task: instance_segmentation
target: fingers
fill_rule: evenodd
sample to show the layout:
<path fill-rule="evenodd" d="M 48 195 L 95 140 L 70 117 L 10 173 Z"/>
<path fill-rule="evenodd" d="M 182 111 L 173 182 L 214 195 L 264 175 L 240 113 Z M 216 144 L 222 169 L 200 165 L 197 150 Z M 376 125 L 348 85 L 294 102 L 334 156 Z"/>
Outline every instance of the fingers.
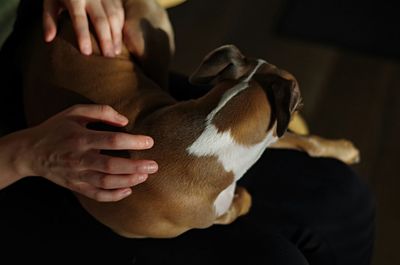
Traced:
<path fill-rule="evenodd" d="M 86 149 L 109 150 L 143 150 L 151 148 L 154 144 L 152 137 L 141 135 L 134 135 L 125 133 L 97 131 L 89 130 L 91 131 L 85 135 L 81 135 L 84 139 L 78 142 L 83 142 L 86 144 L 81 148 Z M 94 105 L 89 104 L 87 105 L 76 105 L 64 111 L 59 115 L 77 116 L 86 123 L 96 121 L 108 123 L 113 125 L 122 126 L 126 125 L 128 121 L 127 118 L 120 114 L 110 106 L 106 105 Z"/>
<path fill-rule="evenodd" d="M 85 105 L 76 105 L 65 110 L 61 115 L 79 116 L 85 124 L 96 121 L 105 123 L 116 126 L 124 126 L 128 124 L 128 119 L 119 113 L 110 106 L 106 105 L 87 104 Z"/>
<path fill-rule="evenodd" d="M 156 162 L 151 160 L 135 160 L 124 158 L 110 156 L 92 153 L 88 153 L 88 154 L 81 158 L 80 165 L 82 169 L 91 170 L 114 175 L 119 174 L 150 174 L 154 173 L 158 171 L 158 166 Z"/>
<path fill-rule="evenodd" d="M 124 10 L 121 1 L 99 0 L 66 0 L 62 1 L 52 0 L 45 0 L 43 7 L 43 24 L 45 41 L 50 42 L 55 38 L 57 30 L 57 18 L 62 4 L 69 12 L 77 39 L 80 51 L 86 55 L 90 55 L 93 49 L 91 41 L 88 18 L 89 16 L 96 32 L 103 55 L 112 57 L 121 52 L 122 46 L 122 31 L 124 23 Z"/>
<path fill-rule="evenodd" d="M 57 30 L 57 18 L 60 7 L 58 3 L 56 1 L 50 0 L 45 0 L 43 3 L 43 21 L 44 37 L 46 42 L 50 42 L 51 41 L 55 38 Z"/>
<path fill-rule="evenodd" d="M 114 49 L 115 54 L 120 54 L 122 49 L 122 31 L 124 23 L 124 10 L 121 2 L 119 1 L 108 1 L 108 0 L 102 2 L 106 15 L 107 15 L 110 26 Z"/>
<path fill-rule="evenodd" d="M 109 189 L 128 188 L 139 184 L 143 182 L 147 179 L 148 175 L 146 174 L 119 175 L 109 175 L 98 172 L 86 171 L 80 175 L 79 179 L 84 182 L 88 183 L 95 187 L 103 189 Z"/>
<path fill-rule="evenodd" d="M 100 45 L 102 51 L 105 56 L 111 57 L 115 56 L 114 48 L 111 34 L 111 30 L 109 22 L 102 4 L 100 1 L 90 1 L 86 8 L 88 14 L 95 29 Z"/>
<path fill-rule="evenodd" d="M 72 184 L 68 186 L 68 188 L 77 192 L 89 198 L 102 202 L 111 202 L 118 201 L 129 196 L 132 192 L 131 188 L 127 188 L 112 190 L 106 190 L 98 188 L 95 187 L 88 183 L 84 182 L 78 182 Z"/>
<path fill-rule="evenodd" d="M 86 148 L 90 149 L 105 150 L 143 150 L 151 148 L 153 146 L 154 142 L 152 138 L 147 136 L 141 135 L 134 135 L 126 133 L 111 132 L 95 131 L 91 131 L 86 137 L 86 141 L 87 145 Z"/>
<path fill-rule="evenodd" d="M 92 47 L 89 30 L 89 25 L 86 13 L 85 6 L 85 1 L 64 1 L 67 9 L 68 9 L 72 22 L 78 42 L 79 47 L 81 52 L 86 55 L 90 55 L 92 52 Z"/>
<path fill-rule="evenodd" d="M 65 184 L 66 187 L 79 193 L 95 200 L 104 202 L 111 201 L 117 201 L 122 199 L 130 195 L 132 191 L 131 187 L 135 186 L 147 180 L 148 174 L 139 173 L 129 174 L 122 174 L 118 175 L 114 174 L 109 174 L 88 170 L 86 171 L 82 171 L 78 176 L 78 178 L 69 179 Z"/>

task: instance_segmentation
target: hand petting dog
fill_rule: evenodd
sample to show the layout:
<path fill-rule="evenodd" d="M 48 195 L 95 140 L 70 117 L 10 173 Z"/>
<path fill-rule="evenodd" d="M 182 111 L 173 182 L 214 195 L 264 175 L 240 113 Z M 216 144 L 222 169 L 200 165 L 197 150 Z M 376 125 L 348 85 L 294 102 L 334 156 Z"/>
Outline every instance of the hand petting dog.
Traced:
<path fill-rule="evenodd" d="M 125 133 L 94 131 L 86 128 L 87 123 L 97 121 L 120 127 L 124 126 L 128 123 L 127 119 L 112 108 L 104 105 L 76 105 L 54 116 L 37 126 L 8 135 L 0 140 L 1 149 L 0 156 L 0 167 L 6 177 L 0 178 L 0 189 L 18 180 L 28 176 L 41 176 L 52 182 L 98 201 L 118 201 L 131 194 L 131 187 L 143 182 L 147 179 L 148 175 L 156 172 L 159 168 L 154 161 L 144 160 L 136 160 L 114 157 L 100 154 L 100 150 L 142 150 L 151 148 L 154 142 L 151 137 L 135 135 Z M 5 153 L 14 154 L 6 159 Z"/>
<path fill-rule="evenodd" d="M 141 24 L 141 20 L 143 16 L 150 20 L 150 21 L 155 28 L 160 28 L 172 36 L 172 28 L 161 6 L 154 0 L 44 0 L 43 9 L 43 21 L 44 37 L 45 41 L 49 42 L 53 41 L 57 33 L 57 23 L 58 17 L 62 11 L 67 10 L 71 18 L 74 28 L 80 50 L 83 54 L 88 55 L 92 54 L 93 50 L 90 35 L 90 21 L 93 26 L 98 38 L 103 56 L 114 57 L 122 52 L 122 40 L 130 52 L 140 58 L 144 53 L 144 39 Z M 174 49 L 172 40 L 170 49 Z M 160 15 L 154 16 L 155 12 Z"/>

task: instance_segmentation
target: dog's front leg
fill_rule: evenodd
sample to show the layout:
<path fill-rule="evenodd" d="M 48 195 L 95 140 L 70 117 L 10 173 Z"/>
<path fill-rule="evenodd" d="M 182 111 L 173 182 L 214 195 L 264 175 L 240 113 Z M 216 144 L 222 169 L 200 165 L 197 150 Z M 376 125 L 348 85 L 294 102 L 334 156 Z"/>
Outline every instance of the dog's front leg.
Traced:
<path fill-rule="evenodd" d="M 235 191 L 235 194 L 231 205 L 227 212 L 220 216 L 215 220 L 214 224 L 230 224 L 240 216 L 247 214 L 250 209 L 251 205 L 251 196 L 244 187 L 237 187 Z"/>
<path fill-rule="evenodd" d="M 330 157 L 338 159 L 348 164 L 358 163 L 360 159 L 359 150 L 349 141 L 344 139 L 334 140 L 326 139 L 318 136 L 312 135 L 300 135 L 288 132 L 286 132 L 278 141 L 270 146 L 270 148 L 280 148 L 295 149 L 307 152 L 310 156 L 317 157 Z"/>

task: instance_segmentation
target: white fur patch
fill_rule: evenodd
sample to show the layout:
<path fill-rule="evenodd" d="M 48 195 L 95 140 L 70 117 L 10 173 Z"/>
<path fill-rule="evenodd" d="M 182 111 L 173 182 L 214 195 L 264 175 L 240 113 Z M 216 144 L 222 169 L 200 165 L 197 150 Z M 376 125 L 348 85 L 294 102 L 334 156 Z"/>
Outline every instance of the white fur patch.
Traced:
<path fill-rule="evenodd" d="M 190 154 L 198 157 L 209 156 L 216 156 L 218 160 L 223 166 L 225 171 L 234 173 L 234 182 L 238 181 L 251 166 L 257 161 L 268 146 L 278 139 L 272 135 L 272 131 L 265 137 L 263 141 L 252 146 L 247 146 L 237 143 L 233 138 L 230 131 L 222 132 L 218 132 L 217 128 L 212 124 L 210 123 L 199 137 L 187 150 Z M 218 196 L 215 202 L 215 208 L 218 215 L 224 214 L 229 207 L 233 198 L 232 186 L 230 186 Z"/>
<path fill-rule="evenodd" d="M 228 210 L 231 204 L 233 199 L 236 186 L 236 182 L 233 182 L 233 183 L 220 193 L 216 199 L 214 203 L 215 213 L 216 211 L 217 216 L 221 216 L 223 214 Z"/>

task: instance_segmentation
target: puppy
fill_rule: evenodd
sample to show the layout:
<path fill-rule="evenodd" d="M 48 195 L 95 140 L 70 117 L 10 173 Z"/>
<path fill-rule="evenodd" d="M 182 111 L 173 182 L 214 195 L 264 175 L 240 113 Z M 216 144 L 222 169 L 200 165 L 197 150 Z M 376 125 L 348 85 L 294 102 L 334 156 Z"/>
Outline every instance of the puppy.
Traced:
<path fill-rule="evenodd" d="M 168 67 L 173 51 L 173 36 L 166 12 L 151 1 L 139 1 L 143 12 L 137 16 L 144 34 L 144 55 L 141 60 L 133 59 L 127 48 L 116 58 L 101 57 L 96 39 L 92 36 L 94 55 L 87 57 L 79 53 L 70 20 L 66 16 L 62 19 L 58 36 L 50 45 L 42 42 L 41 24 L 33 25 L 32 33 L 26 37 L 28 44 L 21 51 L 25 60 L 22 64 L 26 116 L 30 126 L 39 123 L 69 106 L 81 103 L 108 104 L 130 119 L 124 131 L 129 133 L 150 135 L 155 141 L 155 146 L 149 150 L 137 152 L 129 151 L 125 155 L 133 159 L 153 159 L 159 163 L 159 171 L 142 184 L 135 187 L 130 196 L 118 202 L 106 203 L 97 202 L 79 194 L 75 194 L 83 207 L 96 219 L 124 237 L 135 238 L 147 237 L 160 238 L 175 237 L 193 228 L 206 228 L 214 224 L 228 224 L 249 211 L 251 204 L 251 195 L 243 188 L 235 184 L 259 158 L 267 147 L 301 149 L 314 156 L 333 156 L 348 162 L 354 162 L 358 156 L 357 150 L 348 142 L 336 142 L 312 136 L 303 136 L 287 133 L 287 127 L 301 100 L 300 91 L 296 79 L 290 74 L 263 60 L 245 57 L 235 46 L 228 45 L 217 48 L 206 57 L 191 77 L 191 82 L 198 84 L 214 84 L 213 88 L 205 95 L 198 99 L 178 102 L 168 93 L 167 84 Z"/>

